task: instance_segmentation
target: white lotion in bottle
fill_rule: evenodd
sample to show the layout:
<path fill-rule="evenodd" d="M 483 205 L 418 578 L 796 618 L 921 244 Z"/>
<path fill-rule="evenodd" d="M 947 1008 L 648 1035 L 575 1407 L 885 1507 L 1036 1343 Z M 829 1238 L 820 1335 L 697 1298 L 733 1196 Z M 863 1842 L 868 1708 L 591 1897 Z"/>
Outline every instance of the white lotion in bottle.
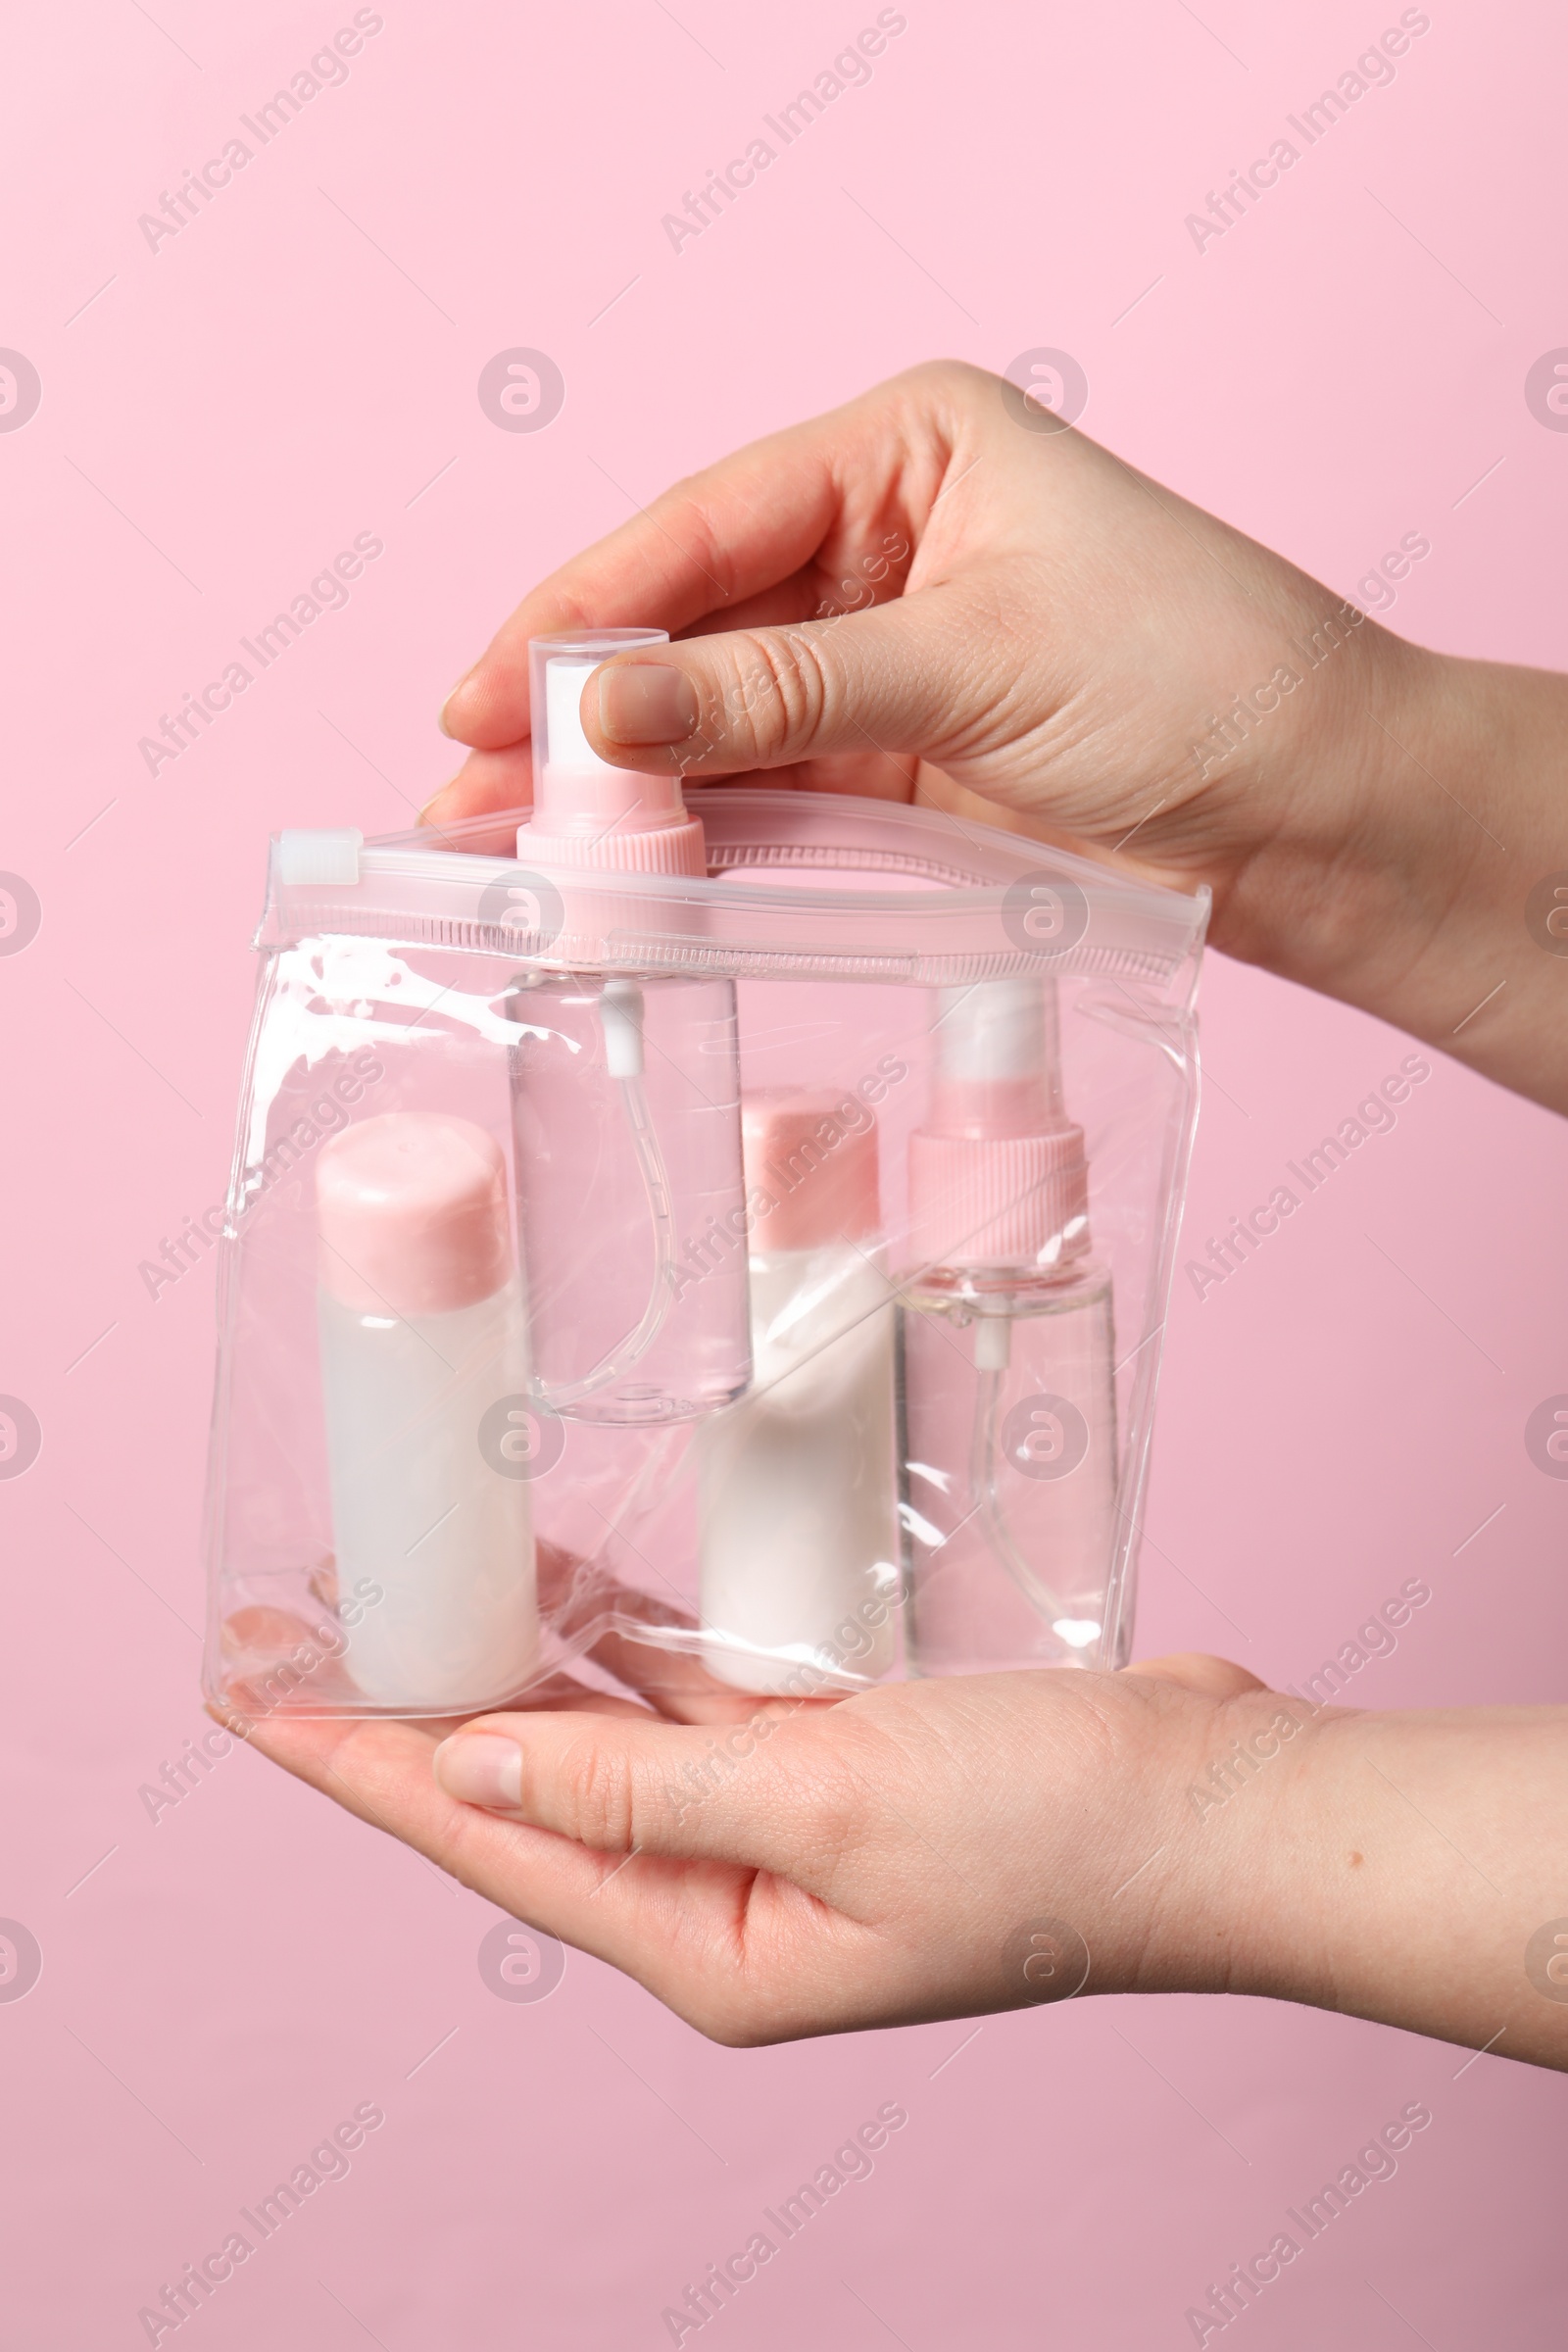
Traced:
<path fill-rule="evenodd" d="M 506 1160 L 492 1135 L 468 1121 L 440 1113 L 395 1112 L 358 1122 L 324 1144 L 318 1164 L 320 1360 L 338 1586 L 347 1592 L 363 1578 L 381 1592 L 353 1629 L 346 1661 L 363 1697 L 384 1708 L 432 1713 L 498 1703 L 525 1679 L 537 1656 L 535 1560 L 527 1485 L 491 1464 L 480 1443 L 487 1416 L 528 1387 L 523 1296 L 510 1237 Z"/>
<path fill-rule="evenodd" d="M 877 1130 L 863 1102 L 830 1093 L 796 1091 L 743 1096 L 742 1130 L 749 1218 L 754 1384 L 750 1393 L 697 1432 L 704 1657 L 710 1674 L 733 1687 L 761 1694 L 844 1688 L 844 1676 L 878 1678 L 892 1663 L 900 1581 L 894 1457 L 894 1311 L 879 1246 Z"/>

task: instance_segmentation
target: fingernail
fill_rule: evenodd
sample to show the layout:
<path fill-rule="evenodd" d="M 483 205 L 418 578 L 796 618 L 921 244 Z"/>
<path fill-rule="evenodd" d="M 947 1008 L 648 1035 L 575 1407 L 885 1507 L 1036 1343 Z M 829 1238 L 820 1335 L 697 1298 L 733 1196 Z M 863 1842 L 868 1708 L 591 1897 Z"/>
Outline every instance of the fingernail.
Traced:
<path fill-rule="evenodd" d="M 486 1807 L 519 1807 L 521 1800 L 522 1756 L 517 1743 L 494 1735 L 479 1733 L 454 1736 L 437 1747 L 432 1762 L 436 1780 L 448 1794 L 463 1801 Z"/>
<path fill-rule="evenodd" d="M 452 738 L 452 731 L 447 722 L 450 707 L 472 674 L 472 665 L 455 684 L 444 701 L 438 715 L 438 726 L 441 732 Z"/>
<path fill-rule="evenodd" d="M 429 811 L 435 805 L 452 787 L 459 779 L 455 777 L 447 780 L 420 808 L 417 812 L 416 823 L 423 823 L 428 816 Z"/>
<path fill-rule="evenodd" d="M 673 745 L 685 741 L 697 728 L 700 713 L 697 694 L 686 674 L 670 665 L 638 662 L 606 667 L 599 679 L 599 712 L 601 729 L 614 743 L 625 746 Z"/>

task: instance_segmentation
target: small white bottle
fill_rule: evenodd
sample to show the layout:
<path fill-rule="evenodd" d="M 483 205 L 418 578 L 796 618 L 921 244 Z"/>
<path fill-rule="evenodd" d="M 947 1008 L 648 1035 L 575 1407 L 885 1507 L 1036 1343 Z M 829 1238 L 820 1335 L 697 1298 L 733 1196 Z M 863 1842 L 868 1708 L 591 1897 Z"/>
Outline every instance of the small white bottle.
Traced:
<path fill-rule="evenodd" d="M 395 1112 L 358 1122 L 324 1144 L 318 1162 L 319 1348 L 338 1588 L 348 1592 L 363 1578 L 381 1592 L 353 1628 L 346 1662 L 363 1698 L 391 1711 L 439 1713 L 496 1704 L 515 1690 L 534 1666 L 538 1644 L 534 1549 L 527 1483 L 515 1474 L 505 1422 L 510 1402 L 523 1399 L 528 1372 L 522 1289 L 511 1243 L 506 1163 L 495 1138 L 469 1121 L 440 1113 Z"/>
<path fill-rule="evenodd" d="M 743 1096 L 742 1126 L 750 1239 L 753 1386 L 746 1396 L 697 1431 L 704 1659 L 714 1677 L 744 1691 L 806 1694 L 884 1675 L 893 1660 L 900 1579 L 894 1444 L 894 1312 L 879 1241 L 878 1165 L 875 1123 L 862 1102 L 830 1093 L 793 1092 Z"/>

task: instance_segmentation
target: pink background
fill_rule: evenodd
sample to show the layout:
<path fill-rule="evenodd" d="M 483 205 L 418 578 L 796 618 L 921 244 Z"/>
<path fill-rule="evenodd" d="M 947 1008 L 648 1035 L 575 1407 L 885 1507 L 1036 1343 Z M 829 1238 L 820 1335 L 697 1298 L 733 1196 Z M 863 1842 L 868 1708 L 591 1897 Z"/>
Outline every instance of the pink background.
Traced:
<path fill-rule="evenodd" d="M 1405 531 L 1431 538 L 1389 618 L 1443 648 L 1561 664 L 1567 444 L 1526 409 L 1526 369 L 1568 336 L 1561 276 L 1560 11 L 1433 1 L 1431 30 L 1237 227 L 1199 255 L 1183 219 L 1398 17 L 1373 0 L 1280 13 L 1250 0 L 1081 11 L 907 0 L 907 30 L 715 227 L 674 254 L 660 220 L 875 17 L 859 0 L 536 8 L 388 1 L 345 86 L 319 95 L 183 232 L 150 252 L 136 220 L 325 42 L 353 9 L 88 4 L 11 13 L 0 78 L 0 179 L 12 231 L 1 333 L 42 375 L 38 414 L 0 443 L 7 697 L 0 862 L 37 890 L 43 929 L 0 969 L 7 1170 L 0 1383 L 40 1416 L 42 1455 L 0 1493 L 6 1620 L 0 1724 L 8 1758 L 0 1902 L 43 1946 L 39 1984 L 0 2016 L 6 2352 L 144 2342 L 136 2313 L 363 2100 L 381 2102 L 385 2127 L 201 2313 L 214 2347 L 655 2346 L 663 2309 L 887 2099 L 910 2115 L 876 2163 L 713 2324 L 732 2347 L 1179 2346 L 1187 2308 L 1407 2101 L 1427 2101 L 1434 2125 L 1247 2316 L 1251 2352 L 1560 2343 L 1561 2081 L 1375 2027 L 1246 2001 L 1117 2001 L 750 2054 L 710 2047 L 626 1981 L 579 1955 L 542 2006 L 495 1999 L 475 1968 L 492 1910 L 242 1751 L 154 1824 L 137 1792 L 197 1733 L 198 1524 L 214 1337 L 210 1260 L 150 1299 L 137 1265 L 224 1191 L 267 833 L 281 823 L 397 826 L 450 772 L 435 706 L 522 588 L 684 469 L 941 350 L 1001 368 L 1029 346 L 1064 347 L 1089 374 L 1088 431 L 1348 592 Z M 1562 1333 L 1568 1130 L 1442 1062 L 1399 1118 L 1222 1289 L 1174 1299 L 1138 1646 L 1213 1645 L 1285 1682 L 1311 1671 L 1409 1574 L 1435 1596 L 1353 1692 L 1369 1705 L 1564 1698 L 1563 1484 L 1538 1473 L 1522 1445 L 1530 1408 L 1568 1384 Z M 1215 958 L 1205 981 L 1209 1084 L 1188 1217 L 1191 1246 L 1255 1200 L 1408 1050 L 1374 1022 Z M 137 742 L 363 530 L 385 555 L 196 745 L 149 777 Z M 540 434 L 501 432 L 477 405 L 479 369 L 509 346 L 541 347 L 564 372 L 564 411 Z"/>

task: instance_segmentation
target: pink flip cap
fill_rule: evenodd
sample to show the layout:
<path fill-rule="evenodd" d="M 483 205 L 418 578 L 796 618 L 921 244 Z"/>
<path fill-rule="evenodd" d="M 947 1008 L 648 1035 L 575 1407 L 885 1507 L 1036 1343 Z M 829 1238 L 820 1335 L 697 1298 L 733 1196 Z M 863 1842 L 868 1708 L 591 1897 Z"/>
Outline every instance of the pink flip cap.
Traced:
<path fill-rule="evenodd" d="M 742 1102 L 743 1154 L 754 1252 L 815 1248 L 839 1240 L 857 1242 L 877 1234 L 880 1220 L 876 1127 L 871 1112 L 858 1097 L 822 1090 L 751 1093 Z"/>
<path fill-rule="evenodd" d="M 318 1160 L 318 1270 L 323 1289 L 357 1313 L 416 1317 L 453 1311 L 490 1297 L 507 1283 L 512 1267 L 505 1159 L 496 1139 L 472 1122 L 439 1112 L 392 1112 L 358 1122 L 323 1145 Z"/>

